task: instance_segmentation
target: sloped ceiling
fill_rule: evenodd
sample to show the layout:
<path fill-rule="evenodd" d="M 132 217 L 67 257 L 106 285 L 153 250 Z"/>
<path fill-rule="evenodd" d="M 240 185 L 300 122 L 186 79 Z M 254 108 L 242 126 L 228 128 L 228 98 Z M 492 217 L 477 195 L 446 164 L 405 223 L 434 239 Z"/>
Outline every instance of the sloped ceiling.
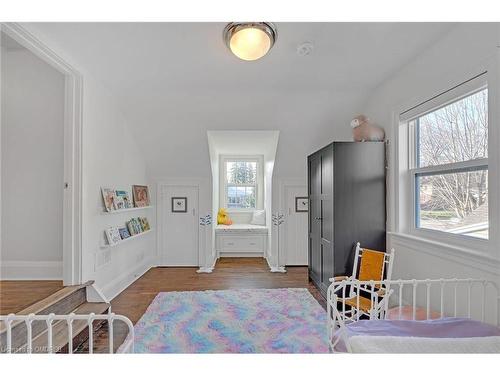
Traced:
<path fill-rule="evenodd" d="M 280 130 L 280 137 L 275 172 L 282 177 L 305 176 L 305 158 L 308 153 L 334 139 L 350 139 L 349 119 L 360 111 L 369 94 L 373 89 L 451 29 L 454 24 L 405 23 L 277 23 L 278 40 L 268 55 L 255 62 L 240 61 L 228 51 L 222 40 L 223 23 L 29 23 L 29 28 L 43 36 L 43 40 L 63 50 L 110 90 L 124 114 L 144 154 L 151 178 L 210 176 L 209 156 L 206 135 L 208 130 Z M 302 42 L 313 42 L 314 50 L 310 56 L 298 56 L 295 49 Z"/>

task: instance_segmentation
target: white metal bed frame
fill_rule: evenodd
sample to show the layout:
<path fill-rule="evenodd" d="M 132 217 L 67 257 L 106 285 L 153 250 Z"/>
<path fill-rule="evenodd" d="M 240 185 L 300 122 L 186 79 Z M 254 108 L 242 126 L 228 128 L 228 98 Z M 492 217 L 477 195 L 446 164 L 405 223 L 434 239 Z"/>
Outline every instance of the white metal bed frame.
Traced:
<path fill-rule="evenodd" d="M 26 324 L 27 330 L 27 335 L 26 350 L 22 352 L 29 354 L 33 353 L 32 340 L 33 342 L 32 331 L 32 321 L 45 321 L 47 325 L 47 353 L 54 353 L 52 330 L 54 321 L 66 321 L 68 329 L 68 354 L 73 353 L 73 322 L 76 320 L 82 320 L 87 322 L 89 335 L 88 340 L 89 345 L 88 350 L 88 354 L 93 354 L 93 322 L 97 320 L 106 320 L 108 324 L 108 349 L 110 354 L 114 353 L 113 324 L 115 320 L 124 322 L 127 326 L 129 331 L 125 342 L 123 348 L 120 352 L 134 352 L 134 328 L 132 322 L 126 316 L 110 313 L 106 314 L 97 314 L 93 313 L 87 314 L 76 314 L 72 313 L 65 315 L 57 315 L 52 313 L 47 315 L 34 315 L 36 314 L 22 315 L 11 314 L 7 315 L 0 315 L 0 322 L 4 322 L 6 327 L 6 353 L 14 353 L 12 346 L 12 324 L 18 321 L 22 321 Z"/>
<path fill-rule="evenodd" d="M 439 314 L 440 318 L 447 316 L 458 317 L 458 311 L 459 297 L 465 298 L 467 312 L 465 317 L 472 318 L 472 287 L 480 287 L 480 302 L 481 308 L 480 321 L 485 322 L 486 318 L 487 298 L 488 287 L 492 289 L 494 294 L 493 303 L 494 319 L 495 325 L 499 326 L 500 299 L 499 288 L 494 282 L 483 279 L 460 279 L 456 278 L 448 279 L 403 280 L 363 281 L 352 279 L 336 281 L 332 278 L 332 282 L 327 291 L 327 327 L 330 346 L 332 350 L 339 340 L 341 335 L 335 336 L 335 332 L 348 324 L 359 320 L 361 313 L 352 314 L 350 318 L 346 318 L 346 308 L 350 308 L 342 300 L 353 288 L 368 291 L 372 304 L 372 308 L 369 313 L 369 320 L 387 319 L 387 312 L 389 308 L 389 300 L 396 289 L 398 295 L 396 307 L 400 307 L 398 319 L 402 319 L 402 307 L 404 306 L 403 293 L 405 287 L 411 286 L 411 302 L 412 320 L 416 320 L 417 307 L 417 291 L 419 287 L 424 287 L 425 293 L 425 303 L 426 319 L 431 319 L 431 293 L 432 287 L 437 287 L 439 291 Z M 450 290 L 452 291 L 453 313 L 445 313 L 445 298 Z M 377 292 L 377 286 L 381 286 L 388 291 L 388 297 L 381 300 Z M 459 286 L 466 287 L 465 295 L 458 293 Z"/>

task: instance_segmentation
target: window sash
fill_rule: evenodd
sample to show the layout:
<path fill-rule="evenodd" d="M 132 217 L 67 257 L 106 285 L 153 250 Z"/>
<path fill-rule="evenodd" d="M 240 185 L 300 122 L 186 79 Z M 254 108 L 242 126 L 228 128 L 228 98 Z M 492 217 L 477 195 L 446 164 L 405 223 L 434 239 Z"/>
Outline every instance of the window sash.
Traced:
<path fill-rule="evenodd" d="M 239 208 L 231 207 L 230 210 L 253 210 L 257 209 L 259 200 L 259 180 L 261 164 L 259 159 L 254 157 L 245 158 L 245 157 L 228 158 L 226 157 L 223 161 L 223 166 L 224 196 L 224 205 L 227 209 L 229 205 L 228 187 L 253 187 L 255 194 L 255 207 L 243 208 Z M 229 162 L 256 162 L 256 184 L 247 184 L 229 183 L 227 177 L 227 166 Z"/>
<path fill-rule="evenodd" d="M 405 123 L 408 129 L 408 162 L 409 184 L 410 212 L 411 218 L 409 222 L 409 226 L 410 233 L 419 234 L 427 233 L 431 237 L 443 239 L 446 238 L 452 242 L 457 241 L 469 243 L 486 242 L 490 240 L 442 231 L 438 229 L 423 228 L 418 226 L 419 193 L 416 178 L 437 175 L 485 170 L 489 170 L 489 163 L 488 158 L 482 158 L 458 162 L 426 166 L 422 167 L 418 166 L 419 154 L 419 118 L 431 113 L 483 90 L 488 88 L 486 78 L 486 74 L 483 73 L 400 114 L 400 122 Z M 491 217 L 489 214 L 489 221 L 491 224 Z M 488 112 L 491 110 L 488 105 Z"/>

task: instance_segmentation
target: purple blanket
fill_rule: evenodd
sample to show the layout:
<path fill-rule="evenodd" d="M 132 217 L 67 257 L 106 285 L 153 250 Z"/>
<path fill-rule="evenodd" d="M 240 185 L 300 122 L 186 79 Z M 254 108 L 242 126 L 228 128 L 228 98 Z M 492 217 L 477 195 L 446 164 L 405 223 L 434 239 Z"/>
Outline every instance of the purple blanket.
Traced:
<path fill-rule="evenodd" d="M 444 319 L 418 321 L 404 320 L 363 320 L 349 324 L 336 332 L 334 340 L 341 334 L 341 338 L 335 347 L 335 351 L 343 352 L 347 351 L 344 341 L 353 336 L 388 336 L 411 337 L 446 338 L 460 338 L 479 337 L 500 336 L 500 328 L 492 325 L 469 319 L 459 318 L 442 318 Z"/>

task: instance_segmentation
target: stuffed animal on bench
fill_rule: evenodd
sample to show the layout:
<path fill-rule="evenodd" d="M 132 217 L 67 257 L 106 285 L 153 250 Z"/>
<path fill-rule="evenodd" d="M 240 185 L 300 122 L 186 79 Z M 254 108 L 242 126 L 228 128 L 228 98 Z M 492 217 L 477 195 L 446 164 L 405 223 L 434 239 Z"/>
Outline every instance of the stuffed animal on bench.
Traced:
<path fill-rule="evenodd" d="M 217 219 L 217 224 L 230 225 L 234 224 L 233 223 L 227 213 L 227 210 L 223 208 L 220 208 L 218 212 Z"/>
<path fill-rule="evenodd" d="M 367 116 L 363 115 L 357 115 L 351 122 L 352 131 L 353 135 L 353 139 L 355 142 L 376 141 L 383 141 L 385 137 L 385 133 L 383 129 L 371 122 Z"/>

